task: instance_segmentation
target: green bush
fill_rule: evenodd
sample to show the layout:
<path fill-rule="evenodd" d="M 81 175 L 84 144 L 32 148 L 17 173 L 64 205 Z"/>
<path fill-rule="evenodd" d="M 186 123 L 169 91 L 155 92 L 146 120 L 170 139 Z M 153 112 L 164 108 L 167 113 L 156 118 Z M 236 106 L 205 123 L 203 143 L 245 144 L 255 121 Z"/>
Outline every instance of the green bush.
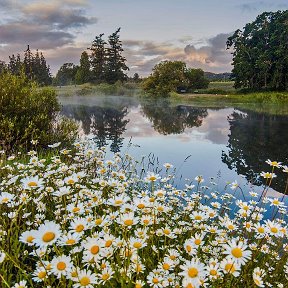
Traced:
<path fill-rule="evenodd" d="M 61 119 L 56 123 L 56 117 L 60 109 L 55 90 L 48 88 L 39 88 L 35 83 L 28 80 L 24 75 L 16 76 L 9 73 L 4 73 L 0 75 L 0 147 L 8 152 L 14 151 L 20 149 L 29 149 L 34 145 L 30 142 L 34 140 L 38 140 L 38 146 L 44 148 L 55 141 L 63 141 L 66 143 L 76 135 L 76 132 L 71 133 L 67 133 L 67 123 L 70 122 L 71 129 L 75 131 L 75 124 L 72 125 L 71 121 Z"/>

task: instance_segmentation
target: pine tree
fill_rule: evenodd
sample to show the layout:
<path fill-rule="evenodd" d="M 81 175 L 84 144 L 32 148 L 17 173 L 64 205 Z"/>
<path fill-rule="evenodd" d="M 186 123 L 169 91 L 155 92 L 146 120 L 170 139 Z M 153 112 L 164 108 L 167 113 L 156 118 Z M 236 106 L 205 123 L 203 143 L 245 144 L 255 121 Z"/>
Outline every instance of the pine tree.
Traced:
<path fill-rule="evenodd" d="M 7 66 L 5 62 L 1 60 L 0 61 L 0 74 L 1 74 L 7 70 Z"/>
<path fill-rule="evenodd" d="M 21 62 L 20 54 L 17 54 L 16 58 L 14 54 L 11 56 L 9 56 L 9 60 L 8 69 L 12 74 L 17 75 L 19 76 L 21 72 L 23 65 L 22 60 Z"/>
<path fill-rule="evenodd" d="M 105 69 L 105 80 L 110 83 L 114 83 L 119 80 L 122 81 L 126 79 L 127 79 L 127 75 L 122 72 L 130 69 L 125 65 L 126 59 L 121 55 L 123 51 L 124 51 L 122 47 L 122 43 L 119 38 L 121 37 L 119 35 L 121 27 L 117 29 L 117 30 L 108 37 L 108 42 L 110 47 L 106 49 L 106 57 L 107 61 Z"/>
<path fill-rule="evenodd" d="M 89 57 L 86 51 L 85 51 L 83 52 L 82 52 L 80 60 L 80 66 L 78 70 L 77 71 L 75 78 L 77 84 L 81 84 L 89 82 L 91 77 L 90 76 L 90 64 Z"/>
<path fill-rule="evenodd" d="M 23 60 L 25 74 L 28 79 L 32 80 L 34 78 L 33 67 L 34 58 L 33 54 L 30 49 L 29 44 L 27 47 L 27 50 L 25 50 L 24 57 L 24 62 Z"/>
<path fill-rule="evenodd" d="M 90 60 L 92 71 L 92 79 L 97 82 L 100 82 L 104 80 L 104 74 L 106 61 L 105 52 L 105 45 L 107 44 L 102 38 L 104 34 L 103 33 L 98 36 L 96 36 L 90 48 L 87 49 L 91 50 Z"/>

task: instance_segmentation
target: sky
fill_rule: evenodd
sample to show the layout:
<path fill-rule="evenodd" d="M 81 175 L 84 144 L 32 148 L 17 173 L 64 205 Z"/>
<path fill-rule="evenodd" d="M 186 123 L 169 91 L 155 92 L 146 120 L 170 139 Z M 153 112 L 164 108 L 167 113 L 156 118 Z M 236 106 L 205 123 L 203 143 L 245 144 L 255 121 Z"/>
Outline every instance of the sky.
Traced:
<path fill-rule="evenodd" d="M 127 65 L 130 69 L 129 76 L 137 72 L 141 76 L 149 75 L 154 65 L 164 60 L 180 60 L 186 62 L 188 67 L 199 68 L 211 72 L 219 73 L 231 71 L 232 51 L 227 51 L 225 45 L 227 39 L 235 30 L 244 28 L 245 24 L 254 21 L 257 16 L 263 12 L 268 11 L 287 10 L 288 6 L 288 0 L 165 0 L 51 0 L 47 1 L 15 0 L 0 0 L 0 60 L 8 62 L 10 55 L 19 53 L 23 54 L 29 44 L 32 51 L 38 49 L 42 51 L 54 75 L 63 63 L 70 62 L 78 65 L 81 53 L 89 48 L 95 36 L 104 33 L 104 40 L 121 26 L 120 37 L 124 50 L 123 55 L 127 60 Z"/>

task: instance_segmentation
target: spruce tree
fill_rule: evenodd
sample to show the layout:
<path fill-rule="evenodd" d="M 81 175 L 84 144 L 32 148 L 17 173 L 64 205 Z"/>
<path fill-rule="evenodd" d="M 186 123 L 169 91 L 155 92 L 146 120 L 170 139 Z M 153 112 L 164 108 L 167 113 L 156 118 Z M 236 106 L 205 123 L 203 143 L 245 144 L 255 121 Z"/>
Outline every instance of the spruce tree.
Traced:
<path fill-rule="evenodd" d="M 89 82 L 91 77 L 90 76 L 90 64 L 89 57 L 86 51 L 85 51 L 83 52 L 82 52 L 80 60 L 80 66 L 78 70 L 77 71 L 75 78 L 77 84 L 83 84 Z"/>
<path fill-rule="evenodd" d="M 90 48 L 87 49 L 91 50 L 90 61 L 92 70 L 91 75 L 92 73 L 92 79 L 97 82 L 100 82 L 104 80 L 104 74 L 106 61 L 105 50 L 105 45 L 107 44 L 102 38 L 104 34 L 103 33 L 98 36 L 96 36 Z"/>
<path fill-rule="evenodd" d="M 122 56 L 122 52 L 124 51 L 122 47 L 122 43 L 119 38 L 121 37 L 119 35 L 121 27 L 117 29 L 117 30 L 108 37 L 108 42 L 109 46 L 106 50 L 106 60 L 107 58 L 105 73 L 105 80 L 110 83 L 114 83 L 119 80 L 122 81 L 127 79 L 127 75 L 123 72 L 129 70 L 125 63 L 126 61 L 125 57 Z"/>

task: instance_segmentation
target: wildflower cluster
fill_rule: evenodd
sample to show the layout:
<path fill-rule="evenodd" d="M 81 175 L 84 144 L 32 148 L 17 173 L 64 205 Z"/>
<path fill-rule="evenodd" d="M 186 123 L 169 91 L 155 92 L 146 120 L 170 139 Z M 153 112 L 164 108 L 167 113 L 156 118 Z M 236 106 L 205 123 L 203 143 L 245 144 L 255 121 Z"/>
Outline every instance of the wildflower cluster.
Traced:
<path fill-rule="evenodd" d="M 1 168 L 0 197 L 1 218 L 0 223 L 0 282 L 9 287 L 136 287 L 185 287 L 189 288 L 208 287 L 284 287 L 288 279 L 288 256 L 286 207 L 282 199 L 263 197 L 256 192 L 250 191 L 250 200 L 235 200 L 239 185 L 233 182 L 230 188 L 233 194 L 227 192 L 219 193 L 212 187 L 202 186 L 205 182 L 202 176 L 198 176 L 181 191 L 171 184 L 173 180 L 172 165 L 165 162 L 162 175 L 149 171 L 141 178 L 137 172 L 137 163 L 128 155 L 115 154 L 107 161 L 105 148 L 91 149 L 84 143 L 76 143 L 72 150 L 62 150 L 50 159 L 40 159 L 35 152 L 29 151 L 30 161 L 24 164 L 17 161 L 17 157 Z M 265 210 L 272 207 L 270 219 L 264 219 Z"/>

